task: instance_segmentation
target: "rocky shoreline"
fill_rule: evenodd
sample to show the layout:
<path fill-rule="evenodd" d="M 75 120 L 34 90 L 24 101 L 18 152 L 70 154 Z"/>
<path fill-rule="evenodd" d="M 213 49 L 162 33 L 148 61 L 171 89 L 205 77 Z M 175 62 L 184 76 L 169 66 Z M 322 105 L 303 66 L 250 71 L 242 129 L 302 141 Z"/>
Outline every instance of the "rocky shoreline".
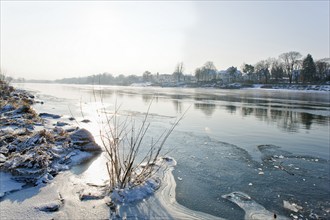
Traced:
<path fill-rule="evenodd" d="M 17 90 L 2 81 L 1 85 L 0 102 L 0 174 L 9 178 L 0 178 L 2 179 L 12 179 L 24 185 L 29 184 L 35 185 L 48 183 L 51 180 L 61 171 L 67 170 L 84 160 L 91 158 L 103 150 L 95 141 L 90 132 L 85 129 L 80 128 L 71 123 L 62 121 L 60 115 L 44 113 L 39 114 L 31 107 L 37 102 L 33 95 L 23 90 Z M 12 187 L 5 187 L 2 185 L 0 192 L 0 198 L 18 188 Z"/>

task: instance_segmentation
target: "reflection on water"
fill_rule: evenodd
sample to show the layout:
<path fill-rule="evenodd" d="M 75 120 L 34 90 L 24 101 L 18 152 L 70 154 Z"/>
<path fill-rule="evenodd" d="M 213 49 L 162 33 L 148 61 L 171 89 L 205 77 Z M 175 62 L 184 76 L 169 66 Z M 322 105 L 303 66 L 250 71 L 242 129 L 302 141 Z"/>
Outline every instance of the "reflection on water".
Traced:
<path fill-rule="evenodd" d="M 288 100 L 275 101 L 259 99 L 247 98 L 246 97 L 239 99 L 238 97 L 226 96 L 212 96 L 211 100 L 221 101 L 225 101 L 231 104 L 219 103 L 220 108 L 223 104 L 225 108 L 229 113 L 242 115 L 243 117 L 252 116 L 262 121 L 269 122 L 276 122 L 277 126 L 282 129 L 289 132 L 298 132 L 300 125 L 304 125 L 304 129 L 310 130 L 313 123 L 314 122 L 321 125 L 327 125 L 329 122 L 329 117 L 330 105 L 326 103 L 303 103 L 291 102 L 292 99 Z M 207 103 L 195 103 L 195 108 L 201 110 L 205 115 L 210 116 L 215 112 L 216 105 Z M 196 97 L 195 100 L 202 100 L 201 97 Z M 313 111 L 313 114 L 302 110 Z M 232 104 L 239 102 L 238 106 Z M 321 115 L 317 115 L 314 113 L 321 113 Z"/>
<path fill-rule="evenodd" d="M 171 100 L 176 113 L 182 113 L 184 107 L 182 101 L 193 101 L 194 109 L 199 110 L 206 116 L 211 118 L 218 108 L 224 107 L 228 113 L 241 115 L 242 117 L 253 116 L 257 119 L 268 123 L 275 122 L 280 129 L 290 132 L 297 132 L 301 127 L 308 130 L 311 129 L 313 123 L 324 125 L 329 124 L 330 99 L 329 95 L 324 93 L 312 93 L 285 91 L 245 90 L 233 91 L 190 89 L 185 89 L 178 92 L 178 89 L 144 88 L 118 87 L 101 87 L 90 88 L 85 90 L 87 93 L 100 94 L 105 98 L 110 98 L 115 96 L 117 100 L 128 98 L 134 99 L 141 97 L 144 103 L 148 104 L 152 101 L 155 103 L 166 100 Z M 71 87 L 81 91 L 81 87 Z"/>
<path fill-rule="evenodd" d="M 50 85 L 36 84 L 38 85 L 27 84 L 27 87 L 36 88 L 43 90 L 44 95 L 54 95 L 57 99 L 64 98 L 70 98 L 85 102 L 95 101 L 95 97 L 102 97 L 102 101 L 124 103 L 131 103 L 128 108 L 135 111 L 138 109 L 144 111 L 151 101 L 156 105 L 156 114 L 168 113 L 171 116 L 182 113 L 188 106 L 193 105 L 190 111 L 199 111 L 209 118 L 214 120 L 218 120 L 218 115 L 221 111 L 221 117 L 225 116 L 222 109 L 231 115 L 244 118 L 251 117 L 264 122 L 273 124 L 284 132 L 299 132 L 301 129 L 306 130 L 310 130 L 316 125 L 328 127 L 330 115 L 330 97 L 329 93 L 323 92 L 311 92 L 313 93 L 303 92 L 251 89 L 241 90 L 192 89 L 162 88 L 143 87 L 139 88 L 133 87 L 90 86 L 64 85 Z M 167 103 L 172 102 L 172 109 Z M 144 106 L 138 101 L 142 99 Z"/>
<path fill-rule="evenodd" d="M 175 100 L 172 101 L 174 107 L 177 113 L 182 114 L 184 109 L 183 110 L 183 106 L 181 102 L 181 101 L 175 99 Z"/>
<path fill-rule="evenodd" d="M 55 97 L 58 101 L 57 106 L 62 105 L 67 108 L 61 98 L 87 102 L 95 101 L 95 97 L 102 97 L 102 101 L 112 104 L 116 103 L 126 105 L 125 110 L 142 112 L 146 110 L 152 100 L 153 104 L 154 114 L 163 115 L 172 117 L 182 113 L 186 109 L 191 105 L 194 107 L 189 109 L 189 114 L 195 115 L 192 120 L 185 123 L 194 123 L 198 126 L 202 123 L 209 123 L 213 124 L 217 121 L 221 121 L 225 118 L 235 119 L 229 122 L 234 124 L 227 128 L 229 121 L 223 122 L 220 127 L 212 128 L 209 124 L 201 125 L 209 128 L 209 131 L 216 129 L 230 129 L 234 131 L 243 126 L 252 130 L 254 130 L 256 120 L 265 123 L 269 126 L 275 127 L 281 131 L 291 133 L 296 133 L 302 131 L 309 131 L 322 125 L 324 130 L 329 130 L 330 114 L 330 95 L 326 92 L 302 92 L 252 89 L 242 90 L 197 89 L 158 88 L 146 87 L 137 88 L 135 87 L 127 87 L 60 85 L 27 84 L 26 86 L 33 89 L 39 89 L 44 96 Z M 198 112 L 202 113 L 206 118 L 202 119 Z M 253 121 L 241 121 L 245 118 L 249 118 Z M 70 105 L 73 101 L 68 101 Z M 267 127 L 266 131 L 271 127 Z"/>
<path fill-rule="evenodd" d="M 150 103 L 153 98 L 155 97 L 155 98 L 158 96 L 154 96 L 151 94 L 142 94 L 142 100 L 146 103 Z"/>
<path fill-rule="evenodd" d="M 248 92 L 234 92 L 216 93 L 190 92 L 185 94 L 171 93 L 167 93 L 159 91 L 156 92 L 149 89 L 144 89 L 138 88 L 134 90 L 132 88 L 126 89 L 119 88 L 115 89 L 107 89 L 101 88 L 98 92 L 105 97 L 109 98 L 115 94 L 118 99 L 126 97 L 135 98 L 141 96 L 144 103 L 148 104 L 152 101 L 156 103 L 160 100 L 164 100 L 168 99 L 172 100 L 173 106 L 176 113 L 182 113 L 183 109 L 183 105 L 181 100 L 194 100 L 194 109 L 199 110 L 206 116 L 212 117 L 219 105 L 220 108 L 224 107 L 228 113 L 241 115 L 242 117 L 253 116 L 259 120 L 269 123 L 274 123 L 281 129 L 288 132 L 298 132 L 302 124 L 303 128 L 309 130 L 313 123 L 327 125 L 329 121 L 330 104 L 325 102 L 329 100 L 329 96 L 323 94 L 323 99 L 316 95 L 312 94 L 285 92 L 279 96 L 276 94 L 271 95 L 261 90 L 259 94 Z M 318 111 L 322 115 L 317 115 L 307 112 L 303 111 Z M 90 89 L 86 91 L 92 92 Z"/>
<path fill-rule="evenodd" d="M 244 107 L 238 108 L 234 106 L 229 105 L 225 107 L 229 113 L 236 113 L 241 115 L 244 117 L 250 116 L 254 116 L 258 119 L 269 123 L 271 122 L 275 122 L 279 128 L 289 132 L 297 132 L 302 124 L 304 126 L 303 128 L 307 130 L 311 129 L 313 122 L 319 124 L 326 125 L 329 121 L 329 117 L 324 116 L 320 115 L 314 115 L 309 113 L 303 112 L 296 112 L 284 109 L 282 110 L 267 108 L 269 109 L 258 108 Z"/>
<path fill-rule="evenodd" d="M 229 94 L 228 93 L 215 95 L 207 93 L 208 94 L 194 93 L 181 95 L 176 94 L 156 93 L 152 94 L 148 93 L 142 93 L 142 97 L 144 102 L 149 103 L 153 99 L 171 99 L 177 113 L 182 113 L 182 103 L 180 100 L 184 99 L 188 100 L 193 98 L 194 104 L 194 108 L 203 112 L 205 116 L 212 117 L 219 105 L 220 108 L 224 106 L 228 113 L 241 115 L 244 117 L 253 116 L 259 120 L 269 123 L 270 122 L 276 122 L 276 125 L 281 129 L 288 132 L 298 132 L 302 124 L 303 128 L 309 130 L 314 122 L 321 125 L 327 125 L 329 122 L 329 116 L 330 106 L 328 102 L 330 97 L 323 93 L 323 99 L 316 95 L 312 94 L 283 94 L 279 97 L 273 97 L 269 96 L 263 97 L 260 95 L 241 93 Z M 264 91 L 260 91 L 262 94 Z M 310 111 L 311 113 L 304 111 Z M 315 114 L 320 113 L 320 115 Z"/>
<path fill-rule="evenodd" d="M 236 111 L 236 106 L 232 105 L 227 105 L 226 108 L 228 112 L 234 114 Z"/>
<path fill-rule="evenodd" d="M 194 105 L 195 109 L 201 110 L 206 116 L 212 116 L 212 115 L 216 109 L 216 105 L 215 104 L 207 103 L 195 103 Z"/>

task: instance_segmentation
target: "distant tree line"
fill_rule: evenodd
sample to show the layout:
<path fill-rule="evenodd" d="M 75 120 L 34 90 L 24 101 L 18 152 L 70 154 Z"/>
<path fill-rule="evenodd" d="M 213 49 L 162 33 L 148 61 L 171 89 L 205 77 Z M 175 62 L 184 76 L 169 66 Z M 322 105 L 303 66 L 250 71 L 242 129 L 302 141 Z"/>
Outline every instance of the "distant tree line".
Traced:
<path fill-rule="evenodd" d="M 254 65 L 248 64 L 242 64 L 242 72 L 246 75 L 245 80 L 255 83 L 295 83 L 318 83 L 325 82 L 330 80 L 330 59 L 326 58 L 319 60 L 315 62 L 310 54 L 309 54 L 301 60 L 302 56 L 299 52 L 293 51 L 281 54 L 278 58 L 269 58 L 266 60 L 262 60 L 258 62 Z"/>
<path fill-rule="evenodd" d="M 53 81 L 56 83 L 81 84 L 87 84 L 106 85 L 130 85 L 134 83 L 141 82 L 142 82 L 142 77 L 141 77 L 134 75 L 125 76 L 121 74 L 122 75 L 114 76 L 109 73 L 100 73 L 102 74 L 97 74 L 89 76 L 84 77 L 80 77 L 66 78 Z"/>
<path fill-rule="evenodd" d="M 265 84 L 272 83 L 321 83 L 330 81 L 330 58 L 326 58 L 314 61 L 312 55 L 308 54 L 304 59 L 299 52 L 293 51 L 279 54 L 278 58 L 270 58 L 261 60 L 254 64 L 249 64 L 243 63 L 239 71 L 237 67 L 232 66 L 224 70 L 218 71 L 213 62 L 209 61 L 202 66 L 195 69 L 194 74 L 184 74 L 185 69 L 183 62 L 179 62 L 175 67 L 173 72 L 166 74 L 152 73 L 148 71 L 143 72 L 142 76 L 132 75 L 126 76 L 122 75 L 115 76 L 109 73 L 104 73 L 96 74 L 84 77 L 78 77 L 59 79 L 54 81 L 46 80 L 26 80 L 23 78 L 16 79 L 15 82 L 29 82 L 58 83 L 81 84 L 121 85 L 130 85 L 136 83 L 145 83 L 164 86 L 174 86 L 184 84 L 195 84 L 199 85 L 212 84 L 216 84 L 220 85 L 234 83 L 261 83 Z"/>
<path fill-rule="evenodd" d="M 244 63 L 241 67 L 241 71 L 237 70 L 237 67 L 230 67 L 226 70 L 218 72 L 213 63 L 209 61 L 205 63 L 203 67 L 196 68 L 195 75 L 197 82 L 203 82 L 232 83 L 238 82 L 253 83 L 265 83 L 263 84 L 272 83 L 320 83 L 330 81 L 330 58 L 325 58 L 315 62 L 310 54 L 301 60 L 302 56 L 299 52 L 293 51 L 281 54 L 278 58 L 268 58 L 268 59 L 259 61 L 253 65 Z"/>

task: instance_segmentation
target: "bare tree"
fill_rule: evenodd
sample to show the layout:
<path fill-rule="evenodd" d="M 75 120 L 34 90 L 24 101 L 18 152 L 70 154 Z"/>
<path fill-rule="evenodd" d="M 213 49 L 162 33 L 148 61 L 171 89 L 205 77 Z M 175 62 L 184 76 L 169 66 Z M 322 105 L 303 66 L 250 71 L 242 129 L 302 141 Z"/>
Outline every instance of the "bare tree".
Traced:
<path fill-rule="evenodd" d="M 259 82 L 263 81 L 267 84 L 269 80 L 270 74 L 269 70 L 270 62 L 266 60 L 262 60 L 255 64 L 255 68 L 254 68 L 257 75 L 258 80 Z"/>
<path fill-rule="evenodd" d="M 151 72 L 147 71 L 146 70 L 143 74 L 143 80 L 146 82 L 148 82 L 152 80 L 152 76 Z"/>
<path fill-rule="evenodd" d="M 316 68 L 316 78 L 319 80 L 323 80 L 330 76 L 330 60 L 329 58 L 326 58 L 319 60 L 315 62 Z"/>
<path fill-rule="evenodd" d="M 202 74 L 204 77 L 204 81 L 209 81 L 217 78 L 216 77 L 217 70 L 213 62 L 211 61 L 207 61 L 209 62 L 206 62 L 202 68 Z"/>
<path fill-rule="evenodd" d="M 298 83 L 299 78 L 301 78 L 300 73 L 301 75 L 300 70 L 301 70 L 303 61 L 301 60 L 297 60 L 294 62 L 293 69 L 293 75 L 292 77 L 296 84 L 297 83 Z"/>
<path fill-rule="evenodd" d="M 274 58 L 269 58 L 268 60 L 270 67 L 271 80 L 274 80 L 272 81 L 277 82 L 283 78 L 284 74 L 284 70 L 283 63 L 282 64 L 281 60 Z"/>
<path fill-rule="evenodd" d="M 182 77 L 183 77 L 183 75 L 184 67 L 183 62 L 181 62 L 176 65 L 174 73 L 172 74 L 173 76 L 177 81 L 178 82 L 180 82 Z"/>
<path fill-rule="evenodd" d="M 202 79 L 202 73 L 201 68 L 196 68 L 195 72 L 195 76 L 197 80 L 197 82 L 201 81 Z"/>
<path fill-rule="evenodd" d="M 291 85 L 293 77 L 294 66 L 297 62 L 302 56 L 299 52 L 293 51 L 289 51 L 291 52 L 284 53 L 279 56 L 279 58 L 283 61 L 286 72 L 289 78 L 289 82 Z"/>

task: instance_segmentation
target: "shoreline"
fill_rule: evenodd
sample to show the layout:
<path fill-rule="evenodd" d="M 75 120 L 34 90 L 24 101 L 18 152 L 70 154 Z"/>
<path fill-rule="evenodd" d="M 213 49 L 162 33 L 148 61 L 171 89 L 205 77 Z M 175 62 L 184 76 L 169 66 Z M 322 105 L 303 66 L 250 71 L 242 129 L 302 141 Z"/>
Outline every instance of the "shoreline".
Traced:
<path fill-rule="evenodd" d="M 111 209 L 107 206 L 109 195 L 101 194 L 105 192 L 102 185 L 95 185 L 94 183 L 86 182 L 85 171 L 78 173 L 74 173 L 73 169 L 61 171 L 51 180 L 46 183 L 42 183 L 35 187 L 27 188 L 23 188 L 24 191 L 17 191 L 10 193 L 0 200 L 1 205 L 4 209 L 0 215 L 10 218 L 21 218 L 28 216 L 34 219 L 40 216 L 47 216 L 48 219 L 51 216 L 62 219 L 79 218 L 91 219 L 100 217 L 109 218 Z M 176 183 L 172 173 L 175 165 L 170 163 L 159 175 L 159 179 L 163 180 L 160 188 L 150 195 L 144 198 L 143 201 L 139 201 L 117 206 L 121 217 L 129 217 L 133 219 L 144 219 L 157 218 L 176 219 L 180 218 L 197 219 L 215 219 L 216 217 L 203 213 L 196 212 L 178 204 L 175 198 L 175 193 Z M 253 209 L 249 211 L 249 217 L 259 217 L 272 219 L 272 213 L 266 212 L 263 207 L 255 204 L 248 200 L 250 206 L 252 204 L 260 210 Z M 58 124 L 59 120 L 65 123 L 68 118 L 61 117 L 57 119 L 49 118 L 45 126 L 51 128 Z M 71 160 L 80 154 L 70 155 Z M 100 164 L 97 158 L 93 163 L 96 162 Z M 76 161 L 81 161 L 78 157 Z M 228 200 L 233 197 L 228 196 Z M 42 114 L 43 118 L 47 115 Z M 16 201 L 19 201 L 16 207 Z M 17 209 L 21 210 L 16 213 Z M 245 198 L 241 196 L 237 198 Z M 116 214 L 113 218 L 117 218 Z M 82 200 L 81 198 L 87 198 Z"/>
<path fill-rule="evenodd" d="M 0 105 L 1 124 L 0 122 L 1 142 L 0 147 L 1 151 L 0 176 L 1 189 L 0 194 L 0 202 L 1 206 L 0 215 L 5 219 L 19 219 L 28 217 L 32 219 L 53 217 L 57 219 L 76 218 L 92 219 L 97 218 L 117 219 L 118 215 L 111 215 L 111 207 L 108 206 L 111 199 L 105 184 L 101 185 L 90 183 L 84 177 L 84 173 L 76 174 L 70 169 L 74 166 L 80 164 L 87 160 L 97 157 L 100 147 L 96 144 L 92 135 L 87 130 L 74 127 L 70 120 L 54 114 L 46 113 L 37 113 L 33 108 L 34 96 L 23 90 L 14 90 L 5 99 L 9 101 Z M 148 219 L 162 218 L 171 219 L 183 218 L 196 219 L 222 219 L 211 215 L 190 210 L 178 204 L 175 198 L 176 183 L 172 171 L 176 164 L 175 160 L 166 158 L 165 163 L 159 164 L 160 169 L 154 177 L 161 181 L 158 189 L 148 189 L 148 184 L 143 185 L 135 193 L 139 194 L 145 190 L 152 191 L 141 198 L 134 198 L 134 192 L 129 192 L 133 199 L 130 203 L 116 203 L 120 216 L 129 218 Z M 19 149 L 4 151 L 9 146 L 23 144 L 23 150 Z M 21 103 L 22 97 L 30 97 L 28 106 Z M 35 166 L 35 161 L 43 161 L 44 167 Z M 43 152 L 39 157 L 30 157 L 37 155 L 37 152 Z M 20 97 L 11 101 L 11 97 Z M 13 102 L 18 105 L 13 106 Z M 26 122 L 26 118 L 31 121 Z M 25 111 L 18 110 L 23 108 Z"/>
<path fill-rule="evenodd" d="M 110 198 L 105 189 L 104 185 L 99 185 L 86 181 L 82 176 L 76 175 L 68 171 L 60 173 L 48 184 L 31 187 L 14 192 L 8 195 L 1 202 L 0 216 L 5 219 L 20 219 L 24 218 L 37 219 L 134 219 L 205 219 L 212 220 L 221 218 L 189 209 L 177 203 L 175 197 L 175 192 L 176 184 L 172 171 L 175 165 L 175 160 L 166 158 L 166 162 L 161 164 L 161 168 L 152 179 L 161 179 L 160 187 L 152 193 L 134 201 L 116 204 L 115 212 L 109 206 Z M 137 195 L 146 189 L 138 189 L 138 192 L 132 192 Z"/>
<path fill-rule="evenodd" d="M 32 107 L 36 102 L 33 95 L 23 90 L 16 90 L 12 87 L 7 86 L 8 92 L 1 94 L 0 117 L 0 174 L 6 178 L 1 178 L 2 186 L 0 192 L 0 198 L 11 192 L 28 185 L 48 184 L 60 171 L 68 170 L 73 166 L 80 163 L 85 160 L 93 157 L 98 153 L 102 151 L 101 147 L 96 143 L 91 133 L 84 129 L 74 126 L 69 119 L 65 119 L 58 115 L 46 113 L 37 113 Z M 11 189 L 12 184 L 18 186 Z M 12 177 L 7 179 L 8 175 L 12 175 Z M 3 90 L 6 92 L 6 86 Z"/>
<path fill-rule="evenodd" d="M 120 219 L 124 218 L 131 219 L 191 219 L 196 220 L 200 219 L 209 220 L 213 220 L 217 219 L 221 220 L 222 218 L 205 213 L 192 210 L 185 207 L 179 204 L 176 200 L 176 184 L 174 176 L 172 172 L 175 168 L 176 162 L 172 157 L 159 158 L 158 165 L 160 168 L 152 179 L 160 179 L 161 183 L 159 188 L 151 195 L 141 201 L 137 201 L 132 203 L 118 205 L 118 215 L 113 219 Z"/>
<path fill-rule="evenodd" d="M 19 82 L 13 84 L 22 84 L 26 83 L 37 84 L 43 84 L 66 85 L 73 85 L 78 86 L 82 85 L 97 86 L 107 86 L 130 87 L 136 87 L 165 88 L 174 88 L 207 89 L 217 89 L 230 90 L 253 89 L 276 90 L 294 91 L 319 92 L 330 92 L 330 83 L 320 84 L 283 84 L 279 83 L 269 84 L 254 84 L 236 83 L 221 85 L 215 83 L 195 84 L 176 84 L 174 83 L 170 85 L 164 85 L 148 83 L 134 83 L 130 85 L 117 85 L 89 84 L 54 83 L 32 82 L 26 82 L 22 83 L 20 82 Z"/>

